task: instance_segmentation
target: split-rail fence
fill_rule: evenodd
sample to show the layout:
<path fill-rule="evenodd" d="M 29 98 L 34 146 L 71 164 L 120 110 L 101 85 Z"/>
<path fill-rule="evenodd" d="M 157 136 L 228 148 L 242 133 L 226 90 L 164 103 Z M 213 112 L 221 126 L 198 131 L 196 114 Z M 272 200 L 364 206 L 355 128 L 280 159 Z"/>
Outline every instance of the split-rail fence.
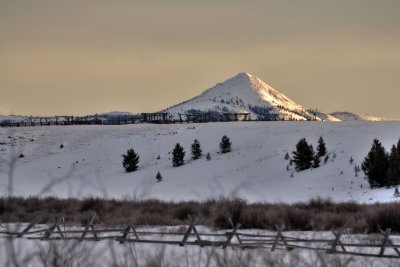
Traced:
<path fill-rule="evenodd" d="M 34 239 L 43 241 L 60 240 L 94 241 L 111 240 L 122 243 L 128 242 L 141 243 L 162 244 L 169 245 L 210 247 L 250 249 L 259 249 L 263 248 L 273 251 L 280 249 L 290 251 L 294 249 L 319 250 L 331 254 L 339 254 L 359 256 L 389 258 L 396 258 L 400 259 L 400 242 L 393 242 L 390 229 L 380 230 L 380 236 L 369 239 L 355 239 L 351 242 L 343 240 L 345 230 L 341 229 L 332 231 L 333 238 L 301 238 L 284 235 L 284 225 L 276 225 L 276 231 L 268 234 L 257 234 L 239 231 L 240 223 L 234 225 L 230 219 L 232 230 L 216 233 L 208 232 L 200 233 L 197 227 L 198 217 L 193 217 L 189 216 L 190 222 L 189 226 L 183 227 L 184 231 L 139 231 L 137 226 L 132 224 L 125 227 L 115 228 L 96 228 L 95 221 L 96 216 L 93 216 L 83 229 L 62 229 L 64 218 L 58 218 L 48 227 L 35 230 L 35 226 L 39 224 L 41 220 L 37 219 L 30 223 L 26 228 L 21 231 L 0 231 L 0 237 L 5 238 L 23 238 Z"/>

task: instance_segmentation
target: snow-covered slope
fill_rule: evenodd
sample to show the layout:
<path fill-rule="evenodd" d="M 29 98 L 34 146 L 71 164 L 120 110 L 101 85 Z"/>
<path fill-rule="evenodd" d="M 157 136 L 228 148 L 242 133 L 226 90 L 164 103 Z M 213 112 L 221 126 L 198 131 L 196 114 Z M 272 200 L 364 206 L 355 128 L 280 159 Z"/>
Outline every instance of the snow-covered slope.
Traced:
<path fill-rule="evenodd" d="M 299 120 L 310 120 L 314 119 L 314 114 L 309 111 L 303 106 L 292 100 L 282 93 L 268 85 L 256 76 L 246 73 L 239 73 L 239 74 L 207 90 L 200 95 L 180 104 L 176 105 L 165 110 L 171 114 L 175 119 L 178 113 L 190 113 L 191 111 L 200 112 L 215 112 L 219 113 L 230 112 L 247 112 L 251 113 L 252 120 L 262 117 L 264 113 L 275 114 L 279 114 L 281 118 Z M 330 116 L 320 113 L 326 120 L 338 120 Z M 318 116 L 316 120 L 322 120 Z"/>
<path fill-rule="evenodd" d="M 24 196 L 40 194 L 64 197 L 73 196 L 103 195 L 119 198 L 155 198 L 167 200 L 199 200 L 222 197 L 239 197 L 252 201 L 305 201 L 317 196 L 328 197 L 338 201 L 351 200 L 364 202 L 393 201 L 393 189 L 386 188 L 370 190 L 361 172 L 358 178 L 354 174 L 354 165 L 360 165 L 370 148 L 374 138 L 379 138 L 387 150 L 399 140 L 400 122 L 368 122 L 355 121 L 351 122 L 315 122 L 311 123 L 297 122 L 243 122 L 196 124 L 173 124 L 163 125 L 141 124 L 118 126 L 67 126 L 0 128 L 0 194 L 6 194 L 11 155 L 17 156 L 13 182 L 15 194 Z M 315 147 L 320 136 L 325 139 L 330 156 L 330 160 L 319 168 L 296 173 L 291 177 L 293 169 L 284 158 L 286 152 L 292 153 L 299 139 L 304 137 Z M 131 146 L 140 156 L 140 169 L 132 173 L 125 173 L 122 167 L 122 156 Z M 186 150 L 185 165 L 177 168 L 172 167 L 170 152 L 178 141 Z M 198 160 L 190 160 L 190 145 L 196 137 L 200 141 L 203 152 L 211 154 L 211 160 L 207 161 L 204 157 Z M 233 151 L 227 154 L 218 154 L 218 148 L 221 137 L 226 134 L 231 138 Z M 159 171 L 165 180 L 157 183 L 155 177 Z M 349 164 L 350 157 L 354 158 L 354 164 Z M 17 158 L 22 153 L 25 157 Z"/>
<path fill-rule="evenodd" d="M 389 119 L 388 118 L 380 117 L 372 115 L 359 115 L 354 113 L 348 112 L 334 112 L 330 114 L 330 115 L 337 118 L 342 121 L 352 121 L 356 120 L 361 121 L 389 121 Z"/>

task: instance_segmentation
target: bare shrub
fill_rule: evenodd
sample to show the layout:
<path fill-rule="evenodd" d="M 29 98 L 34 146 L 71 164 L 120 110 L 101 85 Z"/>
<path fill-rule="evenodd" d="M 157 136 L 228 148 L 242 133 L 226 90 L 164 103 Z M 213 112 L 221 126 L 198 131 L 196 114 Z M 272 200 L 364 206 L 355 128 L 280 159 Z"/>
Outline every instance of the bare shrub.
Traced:
<path fill-rule="evenodd" d="M 30 222 L 37 218 L 42 218 L 42 222 L 47 222 L 61 216 L 68 222 L 72 224 L 86 223 L 94 214 L 98 214 L 98 221 L 105 225 L 118 225 L 130 223 L 149 225 L 179 225 L 186 224 L 188 215 L 198 216 L 201 220 L 201 224 L 222 229 L 232 228 L 229 218 L 231 218 L 234 224 L 241 223 L 243 228 L 274 229 L 275 225 L 284 224 L 286 230 L 330 230 L 334 228 L 351 228 L 356 232 L 362 233 L 366 232 L 375 233 L 382 229 L 391 228 L 394 233 L 400 233 L 400 203 L 362 204 L 351 202 L 337 203 L 321 198 L 305 202 L 291 204 L 277 203 L 247 203 L 243 200 L 237 199 L 230 200 L 226 199 L 210 200 L 203 202 L 188 201 L 184 202 L 166 202 L 158 200 L 148 200 L 138 201 L 92 198 L 80 199 L 69 198 L 61 199 L 50 197 L 43 198 L 33 197 L 26 198 L 16 197 L 1 197 L 0 202 L 0 222 Z"/>

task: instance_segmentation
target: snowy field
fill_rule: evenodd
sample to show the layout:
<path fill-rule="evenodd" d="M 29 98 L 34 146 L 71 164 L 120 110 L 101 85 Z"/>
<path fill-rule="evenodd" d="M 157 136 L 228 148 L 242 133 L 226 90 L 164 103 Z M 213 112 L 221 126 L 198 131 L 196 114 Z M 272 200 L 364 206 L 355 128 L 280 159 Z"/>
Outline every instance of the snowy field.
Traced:
<path fill-rule="evenodd" d="M 17 266 L 11 258 L 10 252 L 12 245 L 16 252 L 16 263 L 23 263 L 19 266 L 35 267 L 40 266 L 91 266 L 104 267 L 109 266 L 128 267 L 197 267 L 201 266 L 214 267 L 273 267 L 277 266 L 316 267 L 336 266 L 355 267 L 400 267 L 399 259 L 352 256 L 328 254 L 322 251 L 314 251 L 297 249 L 290 252 L 282 250 L 271 252 L 267 249 L 253 249 L 243 250 L 229 248 L 225 250 L 218 248 L 203 248 L 191 246 L 182 247 L 176 246 L 126 243 L 120 244 L 113 241 L 86 242 L 72 241 L 60 241 L 46 242 L 35 240 L 16 239 L 11 245 L 9 240 L 3 238 L 0 242 L 0 250 L 6 257 L 0 259 L 1 266 Z"/>
<path fill-rule="evenodd" d="M 329 197 L 336 201 L 353 200 L 361 202 L 394 201 L 393 189 L 370 189 L 362 172 L 356 178 L 353 170 L 355 164 L 360 165 L 370 148 L 374 138 L 378 138 L 387 149 L 397 142 L 400 136 L 400 122 L 232 122 L 224 123 L 161 125 L 142 124 L 119 126 L 53 126 L 17 128 L 0 128 L 0 194 L 6 195 L 10 187 L 14 195 L 26 196 L 35 195 L 43 196 L 72 197 L 99 196 L 130 199 L 155 198 L 166 200 L 200 200 L 223 197 L 238 197 L 251 201 L 276 201 L 285 202 L 306 201 L 316 196 Z M 320 135 L 324 138 L 331 156 L 329 161 L 318 169 L 308 170 L 298 173 L 287 169 L 288 162 L 284 158 L 286 152 L 292 153 L 299 139 L 305 137 L 315 148 Z M 122 156 L 128 148 L 133 148 L 140 156 L 140 167 L 138 171 L 127 174 L 122 167 Z M 184 167 L 173 168 L 170 153 L 177 142 L 184 146 L 186 153 Z M 208 161 L 204 157 L 195 161 L 190 159 L 190 145 L 196 137 L 200 142 L 204 153 L 210 152 L 212 160 Z M 220 139 L 225 134 L 231 138 L 233 151 L 223 155 L 218 153 Z M 155 177 L 158 170 L 165 179 L 157 184 Z M 349 163 L 350 157 L 354 157 L 354 164 Z M 12 173 L 12 187 L 8 182 Z M 24 157 L 18 158 L 21 153 Z"/>

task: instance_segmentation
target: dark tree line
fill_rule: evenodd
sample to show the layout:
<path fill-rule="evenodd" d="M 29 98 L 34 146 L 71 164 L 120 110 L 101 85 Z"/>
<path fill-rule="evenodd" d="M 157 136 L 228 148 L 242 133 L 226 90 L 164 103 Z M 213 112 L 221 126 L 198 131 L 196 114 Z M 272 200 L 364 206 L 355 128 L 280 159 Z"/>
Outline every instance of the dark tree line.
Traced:
<path fill-rule="evenodd" d="M 363 162 L 361 167 L 367 177 L 369 183 L 372 188 L 385 187 L 395 186 L 400 184 L 400 138 L 397 144 L 392 146 L 390 153 L 387 153 L 385 149 L 382 145 L 378 139 L 374 139 L 371 149 L 368 153 Z"/>

